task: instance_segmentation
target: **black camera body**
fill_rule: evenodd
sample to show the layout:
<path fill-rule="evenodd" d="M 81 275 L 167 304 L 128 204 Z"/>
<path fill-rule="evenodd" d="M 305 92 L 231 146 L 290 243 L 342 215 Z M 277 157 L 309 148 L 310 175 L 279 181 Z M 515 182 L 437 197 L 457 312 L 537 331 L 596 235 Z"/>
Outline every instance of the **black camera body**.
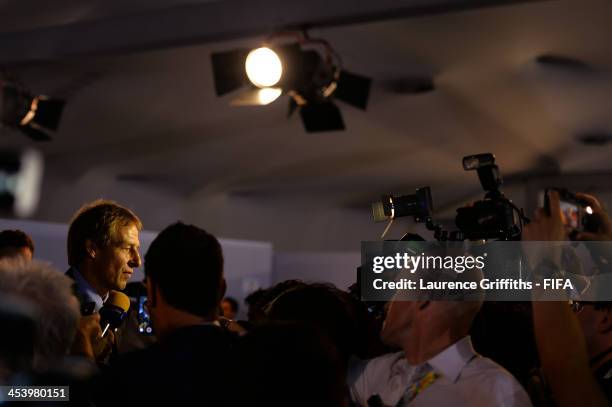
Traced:
<path fill-rule="evenodd" d="M 495 156 L 489 153 L 467 156 L 463 158 L 463 166 L 466 171 L 476 170 L 481 184 L 486 193 L 484 199 L 476 202 L 468 206 L 457 209 L 455 221 L 458 230 L 449 232 L 434 224 L 431 217 L 433 208 L 430 187 L 417 188 L 415 194 L 399 196 L 387 195 L 383 196 L 381 201 L 372 204 L 373 215 L 376 222 L 393 219 L 404 216 L 413 216 L 416 222 L 424 222 L 429 230 L 433 231 L 435 239 L 442 241 L 450 240 L 461 241 L 466 239 L 473 240 L 520 240 L 523 222 L 527 224 L 528 220 L 524 215 L 500 190 L 503 181 L 498 167 L 495 163 Z M 419 236 L 407 234 L 402 240 L 422 240 Z"/>
<path fill-rule="evenodd" d="M 461 232 L 464 239 L 475 240 L 486 239 L 509 240 L 520 240 L 522 219 L 526 219 L 523 214 L 500 190 L 503 181 L 493 154 L 487 153 L 463 157 L 463 166 L 466 171 L 476 170 L 481 184 L 486 193 L 484 199 L 475 202 L 470 206 L 458 208 L 455 221 L 456 225 Z M 518 212 L 518 220 L 516 215 Z"/>
<path fill-rule="evenodd" d="M 517 235 L 520 236 L 520 230 L 515 220 L 514 208 L 506 202 L 505 198 L 500 199 L 487 199 L 475 202 L 473 206 L 458 208 L 455 222 L 465 239 L 473 240 L 486 239 L 513 240 Z"/>

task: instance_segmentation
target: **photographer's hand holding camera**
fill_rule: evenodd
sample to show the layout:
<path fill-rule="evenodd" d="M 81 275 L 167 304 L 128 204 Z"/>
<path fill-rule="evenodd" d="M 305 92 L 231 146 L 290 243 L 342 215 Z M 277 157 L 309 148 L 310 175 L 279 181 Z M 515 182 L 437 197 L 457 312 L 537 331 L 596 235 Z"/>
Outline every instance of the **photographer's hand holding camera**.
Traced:
<path fill-rule="evenodd" d="M 588 359 L 595 353 L 602 353 L 599 348 L 596 352 L 594 347 L 606 341 L 608 349 L 605 359 L 611 361 L 612 331 L 612 313 L 607 312 L 598 319 L 591 318 L 583 320 L 578 314 L 574 314 L 566 301 L 533 301 L 533 315 L 536 339 L 541 363 L 553 393 L 556 404 L 560 406 L 574 406 L 578 405 L 609 406 L 604 390 L 609 396 L 610 380 L 598 381 L 598 371 L 594 374 L 595 367 Z M 549 191 L 550 215 L 542 209 L 537 210 L 532 222 L 523 228 L 522 241 L 558 241 L 567 240 L 568 236 L 563 220 L 563 214 L 560 208 L 559 194 L 555 191 Z M 595 232 L 582 232 L 575 237 L 586 240 L 610 240 L 612 228 L 608 217 L 594 197 L 584 194 L 578 194 L 575 196 L 590 205 L 597 220 L 601 222 Z M 592 340 L 588 337 L 597 337 L 598 341 Z"/>
<path fill-rule="evenodd" d="M 535 212 L 532 220 L 528 225 L 524 226 L 522 233 L 522 241 L 562 241 L 567 240 L 568 236 L 563 220 L 563 216 L 560 207 L 559 195 L 557 191 L 549 191 L 548 194 L 550 205 L 550 215 L 547 214 L 544 208 L 538 208 Z"/>

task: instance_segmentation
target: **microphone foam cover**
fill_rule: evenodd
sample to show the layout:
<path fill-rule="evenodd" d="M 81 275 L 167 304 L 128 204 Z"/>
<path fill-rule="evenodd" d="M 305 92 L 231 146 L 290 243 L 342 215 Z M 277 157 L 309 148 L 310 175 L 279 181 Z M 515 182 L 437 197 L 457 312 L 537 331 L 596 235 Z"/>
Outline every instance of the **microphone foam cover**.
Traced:
<path fill-rule="evenodd" d="M 129 311 L 130 305 L 130 301 L 128 296 L 121 292 L 117 291 L 111 291 L 108 300 L 104 304 L 112 305 L 121 309 L 125 312 Z"/>

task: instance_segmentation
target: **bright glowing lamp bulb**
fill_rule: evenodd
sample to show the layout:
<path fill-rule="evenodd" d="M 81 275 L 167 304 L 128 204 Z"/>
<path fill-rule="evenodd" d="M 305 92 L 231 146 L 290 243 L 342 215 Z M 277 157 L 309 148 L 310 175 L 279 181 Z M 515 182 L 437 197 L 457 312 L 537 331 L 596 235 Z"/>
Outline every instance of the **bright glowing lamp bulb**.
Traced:
<path fill-rule="evenodd" d="M 280 59 L 276 53 L 270 49 L 265 47 L 264 47 L 253 50 L 249 53 L 246 59 L 245 66 L 246 72 L 249 79 L 253 84 L 261 88 L 274 86 L 280 80 L 282 73 L 282 65 Z"/>
<path fill-rule="evenodd" d="M 258 93 L 259 103 L 262 105 L 266 105 L 273 102 L 275 100 L 282 94 L 282 90 L 279 88 L 261 88 Z"/>

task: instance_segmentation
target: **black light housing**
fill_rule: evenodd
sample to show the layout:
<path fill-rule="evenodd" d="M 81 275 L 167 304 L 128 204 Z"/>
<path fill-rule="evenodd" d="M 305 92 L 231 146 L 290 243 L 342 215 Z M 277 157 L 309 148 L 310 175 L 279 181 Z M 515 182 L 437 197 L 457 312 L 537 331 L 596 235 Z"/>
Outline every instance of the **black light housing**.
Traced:
<path fill-rule="evenodd" d="M 1 93 L 0 98 L 0 122 L 7 126 L 19 129 L 30 138 L 36 141 L 47 141 L 51 140 L 50 132 L 55 132 L 58 128 L 62 113 L 65 105 L 65 101 L 41 95 L 35 96 L 18 86 L 6 83 L 0 89 Z"/>
<path fill-rule="evenodd" d="M 300 108 L 300 114 L 304 127 L 307 132 L 317 132 L 339 130 L 345 129 L 344 122 L 339 108 L 334 104 L 330 102 L 320 102 L 316 103 L 306 104 Z"/>
<path fill-rule="evenodd" d="M 337 106 L 333 103 L 333 99 L 337 99 L 363 110 L 367 107 L 371 83 L 371 79 L 343 70 L 339 66 L 339 60 L 329 45 L 321 40 L 303 39 L 297 43 L 268 46 L 278 55 L 282 65 L 282 74 L 278 82 L 271 87 L 291 96 L 289 103 L 289 116 L 298 108 L 306 132 L 315 132 L 341 130 L 345 128 L 341 113 Z M 244 48 L 215 53 L 211 54 L 216 95 L 223 96 L 238 89 L 247 88 L 231 103 L 235 105 L 259 105 L 271 103 L 268 99 L 257 97 L 261 89 L 251 83 L 246 73 L 245 62 L 251 50 Z M 327 52 L 323 54 L 314 49 L 304 47 L 312 44 L 325 46 Z"/>

